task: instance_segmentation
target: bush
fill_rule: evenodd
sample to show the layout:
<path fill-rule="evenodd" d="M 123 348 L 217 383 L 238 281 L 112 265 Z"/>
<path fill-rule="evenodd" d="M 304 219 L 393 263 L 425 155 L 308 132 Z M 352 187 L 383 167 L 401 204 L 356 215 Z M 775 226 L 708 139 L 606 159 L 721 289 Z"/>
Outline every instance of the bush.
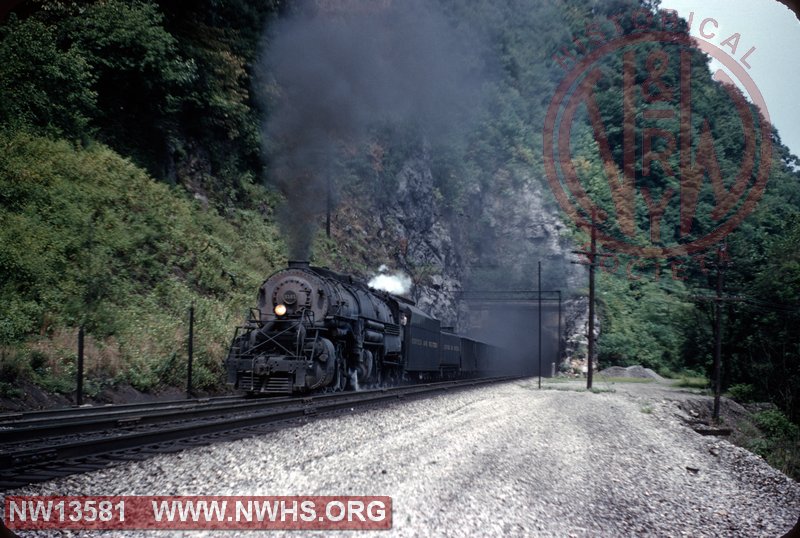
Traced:
<path fill-rule="evenodd" d="M 657 373 L 661 376 L 667 379 L 678 379 L 680 376 L 670 368 L 665 366 L 661 366 L 663 367 L 658 368 Z"/>
<path fill-rule="evenodd" d="M 12 384 L 6 382 L 0 381 L 0 397 L 13 398 L 19 398 L 24 396 L 24 392 L 19 388 Z"/>
<path fill-rule="evenodd" d="M 3 349 L 0 355 L 0 382 L 8 384 L 14 384 L 20 379 L 30 378 L 31 373 L 31 369 L 28 361 L 15 350 L 9 351 Z"/>
<path fill-rule="evenodd" d="M 746 443 L 746 448 L 764 457 L 767 462 L 775 468 L 796 479 L 800 476 L 800 428 L 789 420 L 781 411 L 774 409 L 758 413 L 753 416 L 754 421 L 763 434 L 763 437 L 756 437 Z"/>
<path fill-rule="evenodd" d="M 736 384 L 729 387 L 728 392 L 729 397 L 740 403 L 751 403 L 757 400 L 755 387 L 750 384 Z"/>
<path fill-rule="evenodd" d="M 755 414 L 754 419 L 757 425 L 769 438 L 776 439 L 800 439 L 800 427 L 790 421 L 787 416 L 777 409 L 771 409 Z"/>

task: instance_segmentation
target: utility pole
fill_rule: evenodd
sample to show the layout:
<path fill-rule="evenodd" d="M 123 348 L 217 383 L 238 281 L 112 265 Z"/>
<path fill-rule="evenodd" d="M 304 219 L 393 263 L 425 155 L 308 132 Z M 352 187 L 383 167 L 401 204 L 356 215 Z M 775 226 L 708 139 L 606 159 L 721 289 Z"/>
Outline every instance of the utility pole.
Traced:
<path fill-rule="evenodd" d="M 725 244 L 718 248 L 716 288 L 715 313 L 715 336 L 713 369 L 714 385 L 714 401 L 712 418 L 715 422 L 719 420 L 720 403 L 721 393 L 721 354 L 722 332 L 722 307 L 723 273 L 724 269 L 723 266 L 722 255 L 725 250 Z"/>
<path fill-rule="evenodd" d="M 612 254 L 599 254 L 597 251 L 597 235 L 596 218 L 597 210 L 593 208 L 591 217 L 590 230 L 590 247 L 589 251 L 572 251 L 573 253 L 587 256 L 589 263 L 589 292 L 588 347 L 587 353 L 588 355 L 587 389 L 592 389 L 595 346 L 595 341 L 594 337 L 595 327 L 595 297 L 596 293 L 595 278 L 595 270 L 597 266 L 597 261 L 599 257 L 608 256 Z M 581 262 L 571 262 L 581 264 Z"/>
<path fill-rule="evenodd" d="M 557 356 L 556 361 L 557 359 L 559 366 L 562 359 L 563 348 L 562 321 L 562 297 L 561 290 L 558 290 L 558 333 Z M 553 372 L 553 376 L 556 374 Z"/>
<path fill-rule="evenodd" d="M 594 341 L 594 325 L 595 285 L 596 247 L 596 226 L 594 220 L 594 211 L 591 228 L 589 277 L 589 304 L 588 337 L 588 361 L 587 384 L 587 391 L 592 388 L 593 377 Z"/>
<path fill-rule="evenodd" d="M 541 389 L 542 367 L 542 291 L 541 272 L 542 270 L 541 265 L 541 260 L 538 263 L 538 284 L 537 288 L 538 292 L 538 334 L 537 338 L 538 342 L 538 388 Z"/>
<path fill-rule="evenodd" d="M 726 245 L 722 244 L 717 249 L 715 295 L 710 297 L 702 295 L 692 296 L 697 301 L 714 301 L 714 352 L 712 370 L 712 382 L 714 397 L 712 416 L 713 421 L 719 422 L 721 394 L 722 336 L 723 327 L 722 318 L 722 302 L 738 302 L 743 300 L 742 298 L 723 295 L 724 283 L 724 271 L 729 265 L 726 253 Z"/>

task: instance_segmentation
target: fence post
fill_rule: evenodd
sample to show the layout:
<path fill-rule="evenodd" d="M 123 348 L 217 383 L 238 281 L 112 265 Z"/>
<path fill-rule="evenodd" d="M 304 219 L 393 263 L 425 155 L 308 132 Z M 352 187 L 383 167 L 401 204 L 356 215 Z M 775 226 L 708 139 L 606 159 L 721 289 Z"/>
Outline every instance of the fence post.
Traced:
<path fill-rule="evenodd" d="M 83 381 L 84 359 L 84 326 L 80 324 L 78 335 L 78 347 L 77 368 L 76 391 L 76 406 L 81 406 L 83 403 Z"/>
<path fill-rule="evenodd" d="M 193 352 L 193 335 L 194 313 L 194 304 L 192 301 L 189 311 L 189 323 L 188 346 L 188 357 L 187 380 L 187 398 L 191 398 L 193 394 L 192 383 L 192 374 Z"/>

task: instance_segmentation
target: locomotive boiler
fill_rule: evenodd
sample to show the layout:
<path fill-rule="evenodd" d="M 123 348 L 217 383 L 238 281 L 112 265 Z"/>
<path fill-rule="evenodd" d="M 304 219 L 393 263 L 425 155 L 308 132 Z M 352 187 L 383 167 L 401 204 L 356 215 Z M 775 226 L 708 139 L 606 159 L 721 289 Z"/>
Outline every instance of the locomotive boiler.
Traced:
<path fill-rule="evenodd" d="M 411 301 L 371 288 L 350 276 L 297 261 L 266 279 L 259 289 L 257 308 L 252 309 L 245 325 L 238 327 L 225 362 L 228 384 L 249 393 L 286 394 L 320 391 L 336 391 L 368 385 L 395 384 L 405 379 L 421 380 L 465 377 L 479 372 L 490 373 L 497 348 L 441 329 L 440 322 L 419 309 Z"/>

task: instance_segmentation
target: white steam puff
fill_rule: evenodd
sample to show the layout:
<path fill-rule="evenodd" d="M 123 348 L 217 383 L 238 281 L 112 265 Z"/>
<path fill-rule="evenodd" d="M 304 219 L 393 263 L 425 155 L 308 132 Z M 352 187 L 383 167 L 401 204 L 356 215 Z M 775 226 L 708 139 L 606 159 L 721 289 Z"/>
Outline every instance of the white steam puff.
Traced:
<path fill-rule="evenodd" d="M 397 295 L 404 295 L 408 294 L 411 288 L 412 284 L 411 278 L 407 275 L 399 271 L 392 273 L 382 273 L 375 276 L 368 282 L 368 286 L 373 289 L 385 291 Z M 385 266 L 381 266 L 381 269 L 386 270 Z"/>

